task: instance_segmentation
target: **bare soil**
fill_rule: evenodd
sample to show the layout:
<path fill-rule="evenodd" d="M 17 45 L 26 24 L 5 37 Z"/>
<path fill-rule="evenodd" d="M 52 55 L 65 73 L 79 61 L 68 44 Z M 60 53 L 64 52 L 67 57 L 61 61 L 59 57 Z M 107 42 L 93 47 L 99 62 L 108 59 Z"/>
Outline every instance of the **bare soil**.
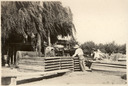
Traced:
<path fill-rule="evenodd" d="M 93 84 L 126 84 L 126 80 L 122 79 L 121 76 L 122 75 L 124 74 L 122 73 L 112 73 L 98 72 L 95 71 L 91 72 L 73 72 L 66 74 L 65 74 L 61 76 L 54 76 L 51 78 L 52 77 L 48 78 L 43 78 L 39 77 L 41 78 L 37 77 L 39 78 L 33 78 L 36 80 L 31 82 L 31 80 L 34 80 L 32 79 L 30 80 L 26 83 L 22 83 L 17 86 L 43 86 L 41 85 L 48 86 L 53 86 L 60 85 L 58 86 L 62 85 L 61 86 L 65 85 L 63 86 L 68 85 L 78 85 Z M 21 78 L 20 76 L 19 79 Z"/>

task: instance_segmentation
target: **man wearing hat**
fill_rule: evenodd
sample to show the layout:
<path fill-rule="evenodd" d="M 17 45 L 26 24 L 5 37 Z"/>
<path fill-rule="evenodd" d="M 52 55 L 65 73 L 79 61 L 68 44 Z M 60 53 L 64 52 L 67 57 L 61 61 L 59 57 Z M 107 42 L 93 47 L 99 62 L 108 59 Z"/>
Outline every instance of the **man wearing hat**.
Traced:
<path fill-rule="evenodd" d="M 75 47 L 76 49 L 76 50 L 73 56 L 74 57 L 78 55 L 80 62 L 80 64 L 82 71 L 86 71 L 87 66 L 86 68 L 85 63 L 85 59 L 83 55 L 84 55 L 83 50 L 78 46 L 80 45 L 75 45 L 74 49 Z"/>

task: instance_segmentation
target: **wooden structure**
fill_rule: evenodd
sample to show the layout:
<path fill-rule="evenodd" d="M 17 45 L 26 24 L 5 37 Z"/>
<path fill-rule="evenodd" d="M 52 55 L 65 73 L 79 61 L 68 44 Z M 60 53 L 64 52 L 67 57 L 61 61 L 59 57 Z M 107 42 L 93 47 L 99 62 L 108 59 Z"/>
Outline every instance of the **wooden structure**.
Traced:
<path fill-rule="evenodd" d="M 45 58 L 44 62 L 45 60 L 45 67 L 44 65 L 45 69 L 44 71 L 49 71 L 58 70 L 67 69 L 74 70 L 74 62 L 72 58 L 66 57 L 47 57 L 49 58 Z"/>
<path fill-rule="evenodd" d="M 99 71 L 106 71 L 111 72 L 109 71 L 113 72 L 111 71 L 116 72 L 114 71 L 118 72 L 116 71 L 122 72 L 126 72 L 127 67 L 126 62 L 106 62 L 100 61 L 102 62 L 97 62 L 93 61 L 92 68 L 91 66 L 92 70 Z"/>
<path fill-rule="evenodd" d="M 79 61 L 78 57 L 24 57 L 20 59 L 19 62 L 19 69 L 22 70 L 22 69 L 27 71 L 31 70 L 30 71 L 32 70 L 33 71 L 40 71 L 44 72 L 58 70 L 68 69 L 74 71 L 81 71 L 79 63 Z"/>

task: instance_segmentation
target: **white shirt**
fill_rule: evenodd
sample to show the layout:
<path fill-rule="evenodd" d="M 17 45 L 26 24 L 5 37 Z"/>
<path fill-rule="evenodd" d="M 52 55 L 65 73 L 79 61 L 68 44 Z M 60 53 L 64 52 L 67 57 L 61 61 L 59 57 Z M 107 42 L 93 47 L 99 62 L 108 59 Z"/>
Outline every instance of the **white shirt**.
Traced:
<path fill-rule="evenodd" d="M 94 54 L 94 59 L 97 58 L 102 58 L 100 56 L 103 54 L 100 52 L 94 52 L 95 56 Z"/>
<path fill-rule="evenodd" d="M 82 49 L 81 48 L 77 48 L 79 49 L 76 49 L 75 54 L 74 53 L 73 57 L 77 55 L 80 56 L 84 54 Z"/>

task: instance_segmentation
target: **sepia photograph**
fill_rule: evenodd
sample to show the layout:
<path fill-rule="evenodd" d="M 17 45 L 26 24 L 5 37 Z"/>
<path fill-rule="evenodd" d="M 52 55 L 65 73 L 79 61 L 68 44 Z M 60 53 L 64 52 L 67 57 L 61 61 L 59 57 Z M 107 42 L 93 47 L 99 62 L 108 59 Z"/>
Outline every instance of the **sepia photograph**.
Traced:
<path fill-rule="evenodd" d="M 127 85 L 127 60 L 126 49 L 128 33 L 128 0 L 56 0 L 58 1 L 50 0 L 44 0 L 36 1 L 32 0 L 26 1 L 9 1 L 3 0 L 1 2 L 1 86 L 61 86 L 74 86 L 83 85 L 81 86 L 90 85 L 98 85 L 96 84 L 105 85 Z"/>

